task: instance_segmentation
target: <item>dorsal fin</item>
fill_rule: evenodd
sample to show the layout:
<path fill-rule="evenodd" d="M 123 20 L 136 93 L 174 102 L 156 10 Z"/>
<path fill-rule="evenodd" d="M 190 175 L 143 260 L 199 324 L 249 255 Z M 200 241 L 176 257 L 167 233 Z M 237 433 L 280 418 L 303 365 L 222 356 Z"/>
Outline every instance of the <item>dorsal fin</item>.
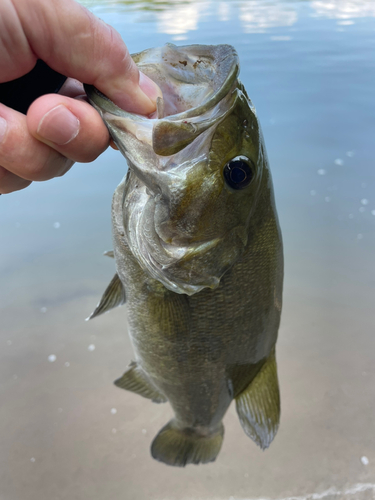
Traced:
<path fill-rule="evenodd" d="M 106 312 L 107 312 L 116 307 L 122 305 L 126 302 L 126 297 L 125 290 L 120 279 L 116 273 L 107 287 L 101 299 L 92 313 L 86 320 L 89 320 Z"/>

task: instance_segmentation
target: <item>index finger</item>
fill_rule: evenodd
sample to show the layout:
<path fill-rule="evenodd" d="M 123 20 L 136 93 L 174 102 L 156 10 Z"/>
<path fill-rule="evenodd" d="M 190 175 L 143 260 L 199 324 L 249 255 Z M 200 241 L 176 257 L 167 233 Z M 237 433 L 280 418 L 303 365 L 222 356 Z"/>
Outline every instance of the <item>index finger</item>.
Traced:
<path fill-rule="evenodd" d="M 0 30 L 0 73 L 4 82 L 7 72 L 12 71 L 12 76 L 8 79 L 14 79 L 30 70 L 34 65 L 37 57 L 45 61 L 51 68 L 65 75 L 93 85 L 99 89 L 118 105 L 126 110 L 148 115 L 156 109 L 156 99 L 161 93 L 156 84 L 139 72 L 118 32 L 95 16 L 85 8 L 73 0 L 12 0 L 6 0 L 0 10 L 6 9 L 0 24 L 12 26 L 12 43 L 3 39 L 6 34 Z M 20 73 L 15 75 L 15 66 Z"/>

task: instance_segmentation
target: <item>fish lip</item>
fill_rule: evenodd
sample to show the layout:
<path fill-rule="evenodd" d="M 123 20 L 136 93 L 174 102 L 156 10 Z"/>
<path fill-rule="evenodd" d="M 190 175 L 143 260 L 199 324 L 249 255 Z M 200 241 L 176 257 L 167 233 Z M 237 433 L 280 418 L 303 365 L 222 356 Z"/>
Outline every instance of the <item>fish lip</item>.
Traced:
<path fill-rule="evenodd" d="M 123 133 L 130 133 L 140 142 L 152 147 L 155 154 L 159 157 L 170 157 L 184 149 L 199 136 L 220 123 L 231 111 L 237 99 L 237 87 L 239 71 L 239 61 L 237 53 L 232 46 L 225 44 L 213 46 L 188 46 L 177 47 L 167 44 L 163 49 L 150 49 L 134 55 L 135 62 L 140 55 L 155 52 L 157 59 L 154 65 L 161 64 L 162 59 L 172 66 L 172 62 L 177 53 L 185 53 L 192 64 L 192 58 L 197 57 L 197 62 L 208 61 L 209 66 L 214 61 L 213 67 L 216 76 L 207 81 L 204 71 L 193 74 L 207 89 L 201 100 L 196 96 L 192 98 L 187 109 L 175 106 L 172 99 L 171 113 L 166 116 L 153 114 L 147 117 L 134 113 L 130 113 L 119 107 L 106 96 L 92 85 L 85 84 L 85 88 L 89 101 L 100 114 L 106 125 L 113 140 L 123 155 L 128 158 L 129 152 L 123 142 Z M 188 69 L 185 77 L 177 78 L 175 74 L 169 73 L 168 68 L 163 70 L 182 85 L 190 84 L 190 73 L 192 68 Z M 164 90 L 165 100 L 169 99 L 171 95 L 167 86 Z M 142 57 L 138 62 L 142 70 Z M 197 47 L 202 55 L 196 55 Z M 150 64 L 146 59 L 145 65 Z"/>
<path fill-rule="evenodd" d="M 116 128 L 127 130 L 134 135 L 138 140 L 149 144 L 158 156 L 166 157 L 174 155 L 183 149 L 204 132 L 219 124 L 232 110 L 238 96 L 237 86 L 238 70 L 227 77 L 225 85 L 212 94 L 208 101 L 176 114 L 161 118 L 151 116 L 147 117 L 134 113 L 130 113 L 120 108 L 97 89 L 93 86 L 85 85 L 86 90 L 90 104 L 98 111 L 106 125 L 113 140 L 122 153 L 126 156 L 126 152 L 122 147 L 121 139 Z M 139 136 L 134 131 L 134 127 L 144 131 Z M 222 102 L 228 109 L 221 109 Z M 227 88 L 228 83 L 232 86 Z M 116 126 L 116 116 L 118 122 Z"/>
<path fill-rule="evenodd" d="M 105 95 L 98 90 L 94 85 L 84 84 L 84 88 L 90 103 L 99 113 L 106 123 L 105 114 L 107 114 L 140 122 L 152 122 L 154 127 L 171 123 L 180 122 L 191 125 L 193 132 L 197 132 L 197 126 L 193 121 L 193 119 L 201 116 L 210 111 L 227 97 L 232 96 L 236 88 L 235 83 L 238 77 L 238 73 L 230 79 L 231 86 L 222 96 L 220 92 L 215 92 L 211 97 L 206 104 L 201 104 L 175 114 L 160 118 L 151 115 L 146 117 L 140 114 L 128 112 L 119 107 Z M 208 123 L 207 128 L 211 127 L 213 123 L 220 119 L 222 120 L 229 110 L 221 114 L 221 116 L 211 120 L 212 124 Z"/>
<path fill-rule="evenodd" d="M 219 87 L 212 93 L 208 99 L 191 108 L 160 119 L 155 118 L 158 121 L 175 121 L 187 119 L 201 115 L 214 107 L 227 95 L 237 79 L 240 71 L 240 65 L 238 55 L 234 47 L 228 44 L 220 44 L 218 45 L 204 46 L 214 50 L 224 50 L 225 54 L 222 55 L 222 59 L 218 67 L 223 64 L 226 59 L 231 58 L 231 64 L 226 76 Z M 90 102 L 94 107 L 103 111 L 109 112 L 118 116 L 124 116 L 135 115 L 143 119 L 150 119 L 135 113 L 130 113 L 119 107 L 104 94 L 98 90 L 95 86 L 88 84 L 84 84 L 84 88 Z M 136 53 L 131 55 L 134 57 L 142 53 Z M 171 46 L 174 44 L 166 44 L 166 46 Z M 179 49 L 185 48 L 183 45 Z M 195 45 L 189 45 L 190 48 Z"/>

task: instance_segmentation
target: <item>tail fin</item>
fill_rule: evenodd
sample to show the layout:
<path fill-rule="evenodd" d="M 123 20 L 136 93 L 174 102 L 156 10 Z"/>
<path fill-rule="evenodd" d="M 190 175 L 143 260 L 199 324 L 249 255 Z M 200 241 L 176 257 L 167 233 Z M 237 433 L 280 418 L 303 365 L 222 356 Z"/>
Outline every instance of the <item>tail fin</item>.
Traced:
<path fill-rule="evenodd" d="M 179 429 L 172 419 L 166 426 L 164 426 L 155 438 L 151 446 L 151 453 L 154 458 L 169 465 L 183 467 L 187 464 L 191 463 L 195 464 L 211 462 L 215 460 L 221 448 L 224 432 L 224 428 L 221 423 L 216 430 L 204 434 L 199 432 L 192 428 Z"/>

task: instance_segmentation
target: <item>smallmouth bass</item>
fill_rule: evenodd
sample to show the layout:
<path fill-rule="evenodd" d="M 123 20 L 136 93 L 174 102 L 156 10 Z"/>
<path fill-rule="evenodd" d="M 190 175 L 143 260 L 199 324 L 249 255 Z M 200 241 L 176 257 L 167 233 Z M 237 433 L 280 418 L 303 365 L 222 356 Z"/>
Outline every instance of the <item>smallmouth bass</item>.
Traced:
<path fill-rule="evenodd" d="M 91 86 L 85 86 L 90 102 L 100 112 L 114 142 L 125 157 L 129 167 L 126 177 L 115 191 L 112 206 L 114 253 L 117 271 L 91 318 L 127 301 L 129 329 L 136 359 L 114 384 L 157 402 L 170 402 L 176 416 L 156 435 L 151 447 L 152 457 L 169 465 L 182 466 L 214 461 L 221 448 L 224 430 L 222 420 L 233 398 L 244 432 L 263 449 L 269 446 L 279 427 L 280 404 L 275 351 L 282 301 L 283 261 L 282 244 L 266 151 L 255 109 L 238 77 L 239 63 L 236 51 L 229 45 L 208 46 L 196 45 L 178 47 L 167 43 L 164 47 L 146 50 L 132 56 L 139 68 L 160 86 L 164 99 L 158 98 L 156 115 L 148 118 L 125 112 Z"/>

